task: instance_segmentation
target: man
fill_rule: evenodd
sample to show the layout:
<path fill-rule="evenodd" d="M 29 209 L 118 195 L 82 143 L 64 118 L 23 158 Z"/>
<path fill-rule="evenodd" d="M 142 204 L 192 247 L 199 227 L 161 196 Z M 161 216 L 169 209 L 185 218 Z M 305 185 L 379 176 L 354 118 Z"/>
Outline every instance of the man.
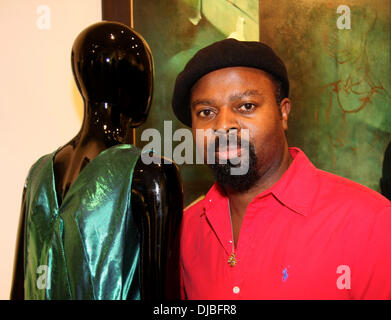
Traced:
<path fill-rule="evenodd" d="M 216 164 L 210 164 L 217 181 L 203 199 L 186 210 L 183 219 L 181 241 L 181 265 L 183 298 L 194 299 L 391 299 L 391 203 L 378 193 L 358 184 L 315 168 L 300 149 L 288 147 L 285 133 L 288 128 L 288 120 L 291 104 L 288 98 L 289 82 L 285 66 L 271 48 L 259 42 L 240 42 L 229 38 L 203 48 L 191 59 L 177 78 L 173 96 L 173 109 L 179 120 L 191 127 L 195 138 L 200 129 L 215 135 L 215 141 L 205 134 L 205 141 L 213 141 Z M 231 174 L 238 156 L 249 165 L 248 171 L 239 176 Z M 239 143 L 232 149 L 220 148 L 219 139 L 230 140 L 233 135 Z M 248 132 L 248 149 L 243 148 L 243 135 Z M 203 148 L 210 151 L 211 142 Z"/>

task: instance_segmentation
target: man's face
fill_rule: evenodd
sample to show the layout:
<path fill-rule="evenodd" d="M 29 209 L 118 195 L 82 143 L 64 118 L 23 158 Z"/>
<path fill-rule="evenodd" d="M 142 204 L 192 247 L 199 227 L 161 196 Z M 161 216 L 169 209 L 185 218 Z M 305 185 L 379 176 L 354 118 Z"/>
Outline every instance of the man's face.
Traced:
<path fill-rule="evenodd" d="M 287 130 L 287 122 L 290 109 L 290 102 L 287 98 L 282 101 L 280 111 L 276 102 L 274 85 L 268 75 L 259 69 L 244 67 L 231 67 L 213 71 L 200 78 L 192 88 L 190 101 L 191 105 L 193 138 L 196 138 L 196 129 L 203 129 L 205 133 L 214 132 L 216 138 L 221 134 L 227 135 L 229 131 L 235 133 L 238 142 L 248 129 L 250 150 L 249 159 L 250 166 L 249 171 L 244 177 L 228 177 L 223 181 L 219 181 L 219 174 L 217 174 L 217 180 L 227 187 L 237 191 L 245 191 L 249 189 L 261 178 L 273 173 L 280 166 L 287 145 L 284 131 Z M 244 150 L 239 143 L 233 155 L 228 149 L 222 150 L 218 148 L 219 143 L 216 142 L 215 157 L 218 164 L 219 159 L 228 160 L 237 152 L 240 157 Z M 207 160 L 208 143 L 212 140 L 205 135 L 203 143 L 205 160 Z M 226 169 L 227 165 L 216 165 L 211 168 L 218 171 L 225 167 L 223 176 L 229 174 Z"/>

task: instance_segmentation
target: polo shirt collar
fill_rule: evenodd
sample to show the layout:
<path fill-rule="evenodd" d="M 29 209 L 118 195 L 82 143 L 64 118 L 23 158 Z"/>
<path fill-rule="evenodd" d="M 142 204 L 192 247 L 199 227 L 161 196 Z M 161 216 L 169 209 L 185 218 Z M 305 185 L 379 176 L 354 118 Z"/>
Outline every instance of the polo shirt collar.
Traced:
<path fill-rule="evenodd" d="M 317 179 L 317 172 L 315 167 L 306 156 L 303 151 L 298 148 L 290 147 L 289 151 L 293 159 L 289 167 L 280 179 L 270 188 L 257 195 L 252 201 L 253 202 L 271 194 L 280 202 L 291 210 L 306 217 L 310 212 L 311 204 L 316 194 L 318 186 Z M 228 208 L 227 202 L 227 198 L 221 188 L 215 183 L 206 195 L 205 198 L 205 205 L 204 207 L 207 212 L 218 204 Z"/>
<path fill-rule="evenodd" d="M 317 170 L 304 153 L 303 151 L 298 148 L 289 148 L 289 151 L 293 159 L 292 163 L 277 183 L 269 189 L 277 199 L 283 203 L 286 206 L 297 213 L 307 216 L 310 212 L 310 209 L 314 198 L 317 192 L 318 185 L 317 180 Z"/>

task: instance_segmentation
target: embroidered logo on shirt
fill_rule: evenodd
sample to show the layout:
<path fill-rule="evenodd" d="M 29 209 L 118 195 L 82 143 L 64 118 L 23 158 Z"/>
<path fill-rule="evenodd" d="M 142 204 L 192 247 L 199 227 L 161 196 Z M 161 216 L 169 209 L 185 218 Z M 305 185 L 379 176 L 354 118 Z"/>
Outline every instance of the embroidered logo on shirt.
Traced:
<path fill-rule="evenodd" d="M 289 266 L 287 267 L 284 269 L 283 268 L 282 275 L 283 273 L 282 280 L 283 282 L 287 282 L 285 281 L 287 280 L 289 275 L 288 274 L 288 270 Z"/>

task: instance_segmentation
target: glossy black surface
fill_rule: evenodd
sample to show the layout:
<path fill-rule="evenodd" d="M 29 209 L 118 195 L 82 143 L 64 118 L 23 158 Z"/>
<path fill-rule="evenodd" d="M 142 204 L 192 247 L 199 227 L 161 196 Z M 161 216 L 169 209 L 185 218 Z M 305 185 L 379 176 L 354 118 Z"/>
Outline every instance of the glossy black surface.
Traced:
<path fill-rule="evenodd" d="M 147 117 L 151 103 L 153 87 L 153 64 L 152 55 L 146 42 L 137 32 L 122 24 L 114 22 L 101 22 L 84 29 L 75 40 L 72 50 L 72 68 L 77 85 L 84 101 L 84 117 L 81 129 L 78 134 L 58 151 L 54 160 L 54 167 L 57 196 L 59 204 L 83 168 L 102 151 L 114 145 L 124 143 L 132 143 L 132 128 L 141 125 Z M 141 247 L 141 298 L 145 300 L 156 299 L 172 299 L 179 298 L 179 267 L 178 258 L 179 240 L 178 236 L 183 204 L 182 187 L 178 167 L 174 164 L 155 164 L 145 165 L 140 159 L 136 165 L 132 183 L 132 210 L 137 216 L 142 238 Z M 23 199 L 17 247 L 15 258 L 14 275 L 11 295 L 11 299 L 24 299 L 23 280 L 23 239 L 25 204 Z"/>
<path fill-rule="evenodd" d="M 74 42 L 72 50 L 72 69 L 78 87 L 84 99 L 90 103 L 93 114 L 100 111 L 107 113 L 106 109 L 107 105 L 111 106 L 109 121 L 116 127 L 120 127 L 120 121 L 130 121 L 130 125 L 134 127 L 138 126 L 144 122 L 148 114 L 151 103 L 153 79 L 153 65 L 151 52 L 145 40 L 135 31 L 121 24 L 112 22 L 102 22 L 93 25 L 81 32 Z M 96 120 L 101 119 L 102 113 Z"/>
<path fill-rule="evenodd" d="M 387 198 L 391 201 L 391 142 L 390 142 L 387 147 L 384 156 L 382 171 L 382 177 L 380 180 L 381 193 Z"/>

